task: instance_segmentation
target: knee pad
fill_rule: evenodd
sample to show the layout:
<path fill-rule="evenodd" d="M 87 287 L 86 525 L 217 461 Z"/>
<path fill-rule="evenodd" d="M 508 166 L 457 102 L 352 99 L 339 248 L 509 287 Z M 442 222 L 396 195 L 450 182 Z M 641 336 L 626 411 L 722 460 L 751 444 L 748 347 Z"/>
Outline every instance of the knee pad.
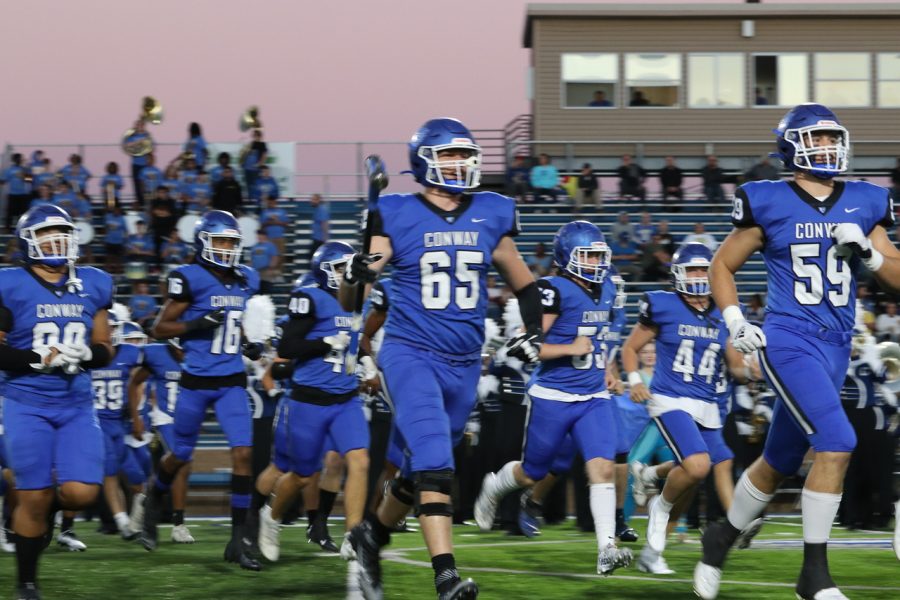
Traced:
<path fill-rule="evenodd" d="M 409 479 L 402 477 L 397 477 L 390 482 L 390 492 L 397 500 L 406 505 L 410 506 L 414 504 L 415 500 L 414 496 L 415 492 L 415 484 Z"/>
<path fill-rule="evenodd" d="M 423 471 L 414 473 L 414 481 L 416 490 L 420 496 L 422 492 L 435 492 L 447 495 L 451 495 L 454 472 L 451 468 L 437 471 Z"/>
<path fill-rule="evenodd" d="M 453 517 L 453 508 L 452 504 L 446 503 L 426 503 L 419 506 L 416 512 L 416 516 L 436 516 Z"/>

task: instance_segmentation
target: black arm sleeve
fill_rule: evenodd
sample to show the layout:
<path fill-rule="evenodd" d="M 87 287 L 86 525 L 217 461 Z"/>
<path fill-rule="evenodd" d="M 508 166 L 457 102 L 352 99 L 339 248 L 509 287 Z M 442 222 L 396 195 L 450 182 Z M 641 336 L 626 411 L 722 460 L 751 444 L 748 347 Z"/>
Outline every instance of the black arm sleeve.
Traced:
<path fill-rule="evenodd" d="M 320 339 L 305 339 L 306 335 L 311 331 L 316 322 L 315 317 L 293 317 L 283 326 L 283 334 L 278 347 L 278 356 L 282 358 L 295 359 L 301 362 L 313 358 L 326 355 L 331 350 L 331 346 Z"/>
<path fill-rule="evenodd" d="M 271 372 L 273 379 L 278 380 L 288 379 L 292 376 L 294 369 L 294 364 L 292 360 L 291 362 L 277 362 L 272 364 Z"/>
<path fill-rule="evenodd" d="M 371 235 L 378 236 L 391 237 L 384 232 L 384 223 L 380 212 L 377 208 L 369 214 L 368 219 L 370 219 L 371 227 Z"/>
<path fill-rule="evenodd" d="M 886 210 L 884 215 L 878 224 L 882 225 L 886 229 L 890 230 L 896 224 L 894 208 L 894 200 L 891 191 L 888 191 L 886 201 L 887 205 Z"/>
<path fill-rule="evenodd" d="M 30 349 L 18 349 L 3 343 L 0 347 L 0 370 L 22 372 L 33 371 L 29 364 L 40 362 L 40 355 Z"/>
<path fill-rule="evenodd" d="M 531 334 L 537 334 L 541 339 L 543 338 L 542 325 L 542 320 L 543 312 L 541 304 L 542 295 L 536 283 L 532 282 L 522 289 L 514 292 L 519 302 L 520 313 L 527 332 Z"/>
<path fill-rule="evenodd" d="M 649 296 L 645 293 L 639 305 L 639 315 L 638 320 L 640 324 L 649 327 L 656 327 L 657 325 L 653 319 L 651 302 Z"/>
<path fill-rule="evenodd" d="M 546 279 L 539 279 L 536 283 L 541 293 L 542 312 L 548 314 L 554 314 L 559 315 L 561 312 L 560 292 Z"/>
<path fill-rule="evenodd" d="M 102 344 L 92 344 L 90 347 L 92 354 L 91 359 L 82 363 L 81 366 L 85 369 L 91 369 L 103 367 L 108 365 L 111 359 L 111 355 L 106 345 Z"/>
<path fill-rule="evenodd" d="M 735 190 L 733 202 L 733 208 L 731 216 L 732 223 L 736 227 L 745 228 L 755 226 L 756 223 L 751 210 L 750 202 L 745 190 L 740 187 Z"/>

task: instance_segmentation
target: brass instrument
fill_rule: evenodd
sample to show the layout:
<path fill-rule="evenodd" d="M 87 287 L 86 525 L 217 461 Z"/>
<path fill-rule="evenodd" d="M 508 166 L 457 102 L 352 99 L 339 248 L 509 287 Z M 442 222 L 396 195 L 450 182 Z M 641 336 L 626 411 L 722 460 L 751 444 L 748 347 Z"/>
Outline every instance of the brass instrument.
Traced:
<path fill-rule="evenodd" d="M 125 153 L 135 157 L 144 156 L 153 152 L 153 143 L 149 136 L 140 140 L 128 142 L 128 139 L 135 134 L 135 128 L 130 128 L 124 132 L 122 139 L 122 148 Z M 156 125 L 160 124 L 163 119 L 163 108 L 160 102 L 152 96 L 147 96 L 143 98 L 141 112 L 139 120 Z"/>
<path fill-rule="evenodd" d="M 242 113 L 239 119 L 239 129 L 243 132 L 253 129 L 262 129 L 262 124 L 259 118 L 259 114 L 260 112 L 258 107 L 254 105 L 249 107 L 244 113 Z"/>
<path fill-rule="evenodd" d="M 900 343 L 886 341 L 877 344 L 879 351 L 879 355 L 886 369 L 885 374 L 887 381 L 895 381 L 900 379 Z"/>

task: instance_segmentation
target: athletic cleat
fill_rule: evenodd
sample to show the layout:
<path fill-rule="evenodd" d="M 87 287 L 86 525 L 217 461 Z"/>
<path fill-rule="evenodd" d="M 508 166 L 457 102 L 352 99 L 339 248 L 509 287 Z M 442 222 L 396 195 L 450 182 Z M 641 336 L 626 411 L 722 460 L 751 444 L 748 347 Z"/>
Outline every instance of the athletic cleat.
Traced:
<path fill-rule="evenodd" d="M 654 551 L 647 545 L 642 550 L 637 561 L 637 569 L 642 572 L 657 575 L 666 575 L 675 574 L 674 570 L 670 568 L 661 554 Z"/>
<path fill-rule="evenodd" d="M 130 528 L 130 526 L 126 525 L 119 532 L 123 540 L 128 541 L 132 541 L 138 538 L 140 534 L 140 531 L 135 531 Z"/>
<path fill-rule="evenodd" d="M 183 524 L 173 527 L 171 534 L 171 541 L 175 543 L 184 544 L 193 544 L 195 540 L 187 526 Z"/>
<path fill-rule="evenodd" d="M 693 592 L 703 600 L 716 600 L 720 585 L 722 573 L 721 569 L 708 565 L 703 562 L 698 562 L 693 573 Z"/>
<path fill-rule="evenodd" d="M 622 542 L 637 542 L 639 539 L 639 535 L 634 528 L 626 526 L 622 529 L 616 533 L 616 537 Z"/>
<path fill-rule="evenodd" d="M 764 523 L 764 520 L 761 516 L 753 521 L 739 533 L 734 543 L 734 547 L 740 550 L 749 548 L 753 539 L 760 531 Z"/>
<path fill-rule="evenodd" d="M 148 551 L 154 551 L 158 545 L 158 535 L 157 524 L 160 516 L 159 512 L 159 508 L 154 500 L 154 494 L 146 494 L 143 507 L 144 509 L 143 527 L 139 540 L 142 546 Z"/>
<path fill-rule="evenodd" d="M 340 550 L 329 533 L 327 527 L 327 523 L 318 519 L 316 519 L 307 526 L 307 539 L 308 543 L 315 543 L 324 551 L 339 554 Z"/>
<path fill-rule="evenodd" d="M 281 524 L 273 519 L 271 515 L 271 506 L 265 505 L 259 510 L 259 523 L 258 546 L 262 555 L 268 560 L 272 562 L 278 562 L 280 555 L 280 536 Z"/>
<path fill-rule="evenodd" d="M 0 526 L 0 551 L 7 553 L 15 553 L 16 550 L 14 542 L 14 533 L 4 527 Z"/>
<path fill-rule="evenodd" d="M 669 515 L 670 514 L 658 509 L 659 495 L 650 501 L 648 512 L 647 542 L 651 549 L 658 553 L 662 553 L 665 549 L 666 543 L 667 526 L 669 521 Z"/>
<path fill-rule="evenodd" d="M 41 600 L 41 594 L 34 583 L 27 583 L 18 587 L 16 595 L 16 600 Z"/>
<path fill-rule="evenodd" d="M 473 600 L 478 597 L 479 590 L 477 584 L 470 578 L 463 580 L 457 580 L 453 587 L 443 593 L 438 593 L 438 600 Z"/>
<path fill-rule="evenodd" d="M 798 600 L 850 600 L 836 587 L 833 587 L 820 590 L 811 596 L 801 595 L 799 592 L 795 593 Z"/>
<path fill-rule="evenodd" d="M 130 515 L 129 526 L 130 530 L 134 532 L 141 532 L 143 528 L 144 510 L 144 503 L 146 495 L 142 493 L 134 494 L 132 501 L 132 507 Z"/>
<path fill-rule="evenodd" d="M 529 506 L 528 501 L 531 497 L 530 493 L 524 493 L 521 498 L 520 510 L 518 514 L 518 526 L 523 535 L 529 538 L 538 537 L 541 533 L 539 520 L 541 516 L 541 511 L 533 506 Z"/>
<path fill-rule="evenodd" d="M 643 477 L 643 472 L 648 467 L 644 463 L 637 461 L 629 463 L 630 471 L 633 477 L 632 488 L 632 494 L 636 504 L 640 506 L 646 505 L 648 497 L 648 487 Z"/>
<path fill-rule="evenodd" d="M 351 530 L 351 539 L 356 553 L 358 569 L 358 584 L 365 600 L 382 600 L 383 594 L 380 559 L 380 547 L 368 522 L 364 521 Z"/>
<path fill-rule="evenodd" d="M 61 531 L 57 538 L 58 545 L 67 549 L 73 552 L 83 552 L 87 550 L 87 546 L 80 540 L 79 540 L 74 531 L 70 530 L 64 530 L 66 531 Z"/>
<path fill-rule="evenodd" d="M 492 488 L 497 477 L 495 473 L 487 473 L 484 478 L 481 489 L 474 506 L 474 513 L 475 519 L 481 531 L 490 531 L 493 527 L 498 501 L 488 490 Z"/>
<path fill-rule="evenodd" d="M 224 560 L 230 563 L 237 563 L 242 569 L 254 571 L 262 571 L 260 563 L 246 554 L 243 548 L 243 544 L 240 537 L 233 537 L 228 543 L 224 552 Z"/>
<path fill-rule="evenodd" d="M 795 594 L 798 600 L 847 600 L 847 598 L 836 586 L 828 571 L 827 566 L 823 568 L 810 567 L 804 566 L 800 574 L 795 590 Z"/>
<path fill-rule="evenodd" d="M 729 527 L 733 532 L 734 528 L 726 522 L 711 522 L 704 531 L 701 539 L 703 551 L 702 559 L 695 568 L 693 576 L 694 592 L 704 600 L 713 600 L 717 597 L 722 575 L 722 569 L 729 550 L 737 536 L 729 534 Z"/>
<path fill-rule="evenodd" d="M 347 562 L 356 560 L 356 553 L 353 547 L 351 536 L 351 532 L 345 532 L 342 544 L 340 548 L 340 557 Z"/>
<path fill-rule="evenodd" d="M 597 573 L 604 576 L 609 576 L 615 569 L 629 566 L 633 560 L 633 555 L 631 550 L 627 548 L 617 548 L 614 544 L 610 544 L 598 553 L 597 564 Z"/>

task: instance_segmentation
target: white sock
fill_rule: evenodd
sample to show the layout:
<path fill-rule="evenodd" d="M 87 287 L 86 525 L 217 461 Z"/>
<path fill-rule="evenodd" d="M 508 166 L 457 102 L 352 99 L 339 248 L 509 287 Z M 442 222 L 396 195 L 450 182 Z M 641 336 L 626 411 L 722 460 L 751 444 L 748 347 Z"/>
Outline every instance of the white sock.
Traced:
<path fill-rule="evenodd" d="M 138 493 L 133 496 L 132 507 L 132 513 L 134 513 L 137 509 L 143 505 L 145 498 L 145 493 Z"/>
<path fill-rule="evenodd" d="M 129 518 L 126 512 L 120 512 L 113 515 L 113 517 L 118 529 L 121 531 L 125 529 L 129 524 Z"/>
<path fill-rule="evenodd" d="M 598 549 L 602 550 L 611 544 L 615 544 L 615 522 L 616 496 L 614 483 L 601 483 L 599 484 L 590 484 L 590 506 L 595 525 Z"/>
<path fill-rule="evenodd" d="M 642 472 L 642 480 L 646 483 L 654 483 L 658 481 L 659 477 L 657 471 L 657 465 L 646 467 Z"/>
<path fill-rule="evenodd" d="M 513 491 L 521 488 L 515 478 L 514 472 L 516 465 L 521 464 L 517 461 L 512 461 L 507 463 L 497 472 L 493 482 L 494 487 L 487 492 L 493 496 L 499 498 L 504 496 Z"/>
<path fill-rule="evenodd" d="M 801 495 L 801 505 L 804 543 L 817 544 L 826 543 L 829 539 L 834 519 L 838 510 L 842 494 L 836 494 L 812 491 L 804 488 Z"/>
<path fill-rule="evenodd" d="M 775 494 L 767 494 L 760 491 L 750 482 L 747 472 L 744 472 L 735 487 L 734 496 L 731 507 L 728 511 L 727 518 L 731 525 L 740 531 L 745 528 L 764 511 Z"/>
<path fill-rule="evenodd" d="M 656 509 L 666 513 L 670 513 L 673 507 L 673 503 L 666 500 L 665 495 L 665 490 L 663 490 L 663 493 L 659 494 L 655 507 Z"/>

